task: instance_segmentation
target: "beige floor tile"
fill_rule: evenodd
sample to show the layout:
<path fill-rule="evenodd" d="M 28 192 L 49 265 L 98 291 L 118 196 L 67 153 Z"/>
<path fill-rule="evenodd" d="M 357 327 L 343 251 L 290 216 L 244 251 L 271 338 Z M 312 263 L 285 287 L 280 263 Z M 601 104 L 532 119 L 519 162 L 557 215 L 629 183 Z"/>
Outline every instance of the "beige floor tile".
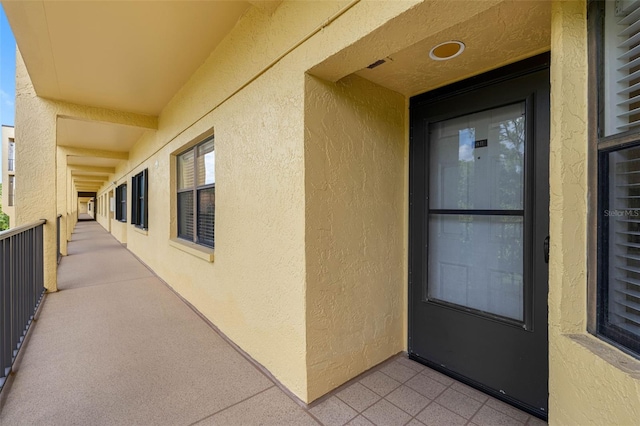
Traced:
<path fill-rule="evenodd" d="M 487 394 L 484 393 L 459 382 L 456 382 L 450 387 L 482 403 L 486 402 L 489 398 Z"/>
<path fill-rule="evenodd" d="M 438 404 L 433 402 L 415 417 L 427 426 L 461 426 L 467 423 L 466 419 Z"/>
<path fill-rule="evenodd" d="M 455 390 L 450 388 L 443 392 L 436 400 L 437 403 L 469 420 L 478 410 L 483 404 Z"/>
<path fill-rule="evenodd" d="M 545 421 L 531 415 L 527 423 L 525 423 L 529 426 L 545 426 L 548 424 Z"/>
<path fill-rule="evenodd" d="M 401 386 L 385 397 L 386 399 L 409 414 L 414 416 L 427 406 L 432 401 L 406 386 Z"/>
<path fill-rule="evenodd" d="M 321 421 L 323 425 L 330 426 L 344 425 L 358 415 L 358 413 L 335 396 L 331 396 L 331 397 L 319 404 L 309 410 L 315 417 Z"/>
<path fill-rule="evenodd" d="M 424 426 L 424 423 L 421 422 L 414 418 L 409 423 L 408 422 L 406 426 Z"/>
<path fill-rule="evenodd" d="M 319 425 L 312 417 L 307 414 L 305 410 L 294 402 L 279 389 L 275 386 L 266 391 L 222 411 L 195 424 L 198 426 L 217 425 L 225 426 L 236 425 L 252 426 L 251 425 L 271 426 L 294 425 Z"/>
<path fill-rule="evenodd" d="M 385 396 L 395 389 L 400 386 L 400 382 L 397 381 L 379 371 L 375 371 L 360 380 L 360 383 L 376 393 L 381 396 Z"/>
<path fill-rule="evenodd" d="M 456 381 L 441 373 L 430 368 L 426 367 L 421 373 L 440 383 L 444 384 L 446 386 L 450 386 Z"/>
<path fill-rule="evenodd" d="M 380 371 L 392 378 L 402 383 L 403 383 L 415 376 L 418 372 L 396 361 L 384 365 L 380 370 Z"/>
<path fill-rule="evenodd" d="M 364 416 L 378 426 L 404 426 L 412 417 L 387 401 L 383 399 L 366 410 L 363 414 Z"/>
<path fill-rule="evenodd" d="M 360 413 L 381 399 L 382 397 L 359 383 L 355 383 L 336 394 L 337 397 Z"/>
<path fill-rule="evenodd" d="M 401 364 L 418 372 L 420 372 L 426 368 L 421 364 L 415 361 L 411 360 L 406 356 L 405 355 L 401 355 L 397 357 L 395 361 Z"/>
<path fill-rule="evenodd" d="M 526 423 L 530 416 L 526 413 L 510 405 L 498 400 L 494 398 L 489 398 L 486 403 L 490 407 L 504 414 L 506 414 L 521 422 Z"/>
<path fill-rule="evenodd" d="M 406 385 L 422 395 L 430 399 L 435 399 L 448 387 L 424 375 L 420 374 L 411 379 L 405 383 Z"/>
<path fill-rule="evenodd" d="M 496 410 L 486 405 L 484 405 L 471 420 L 471 421 L 479 426 L 519 426 L 524 424 L 507 415 Z"/>
<path fill-rule="evenodd" d="M 372 423 L 367 419 L 361 415 L 359 415 L 348 423 L 347 422 L 346 426 L 376 426 Z"/>

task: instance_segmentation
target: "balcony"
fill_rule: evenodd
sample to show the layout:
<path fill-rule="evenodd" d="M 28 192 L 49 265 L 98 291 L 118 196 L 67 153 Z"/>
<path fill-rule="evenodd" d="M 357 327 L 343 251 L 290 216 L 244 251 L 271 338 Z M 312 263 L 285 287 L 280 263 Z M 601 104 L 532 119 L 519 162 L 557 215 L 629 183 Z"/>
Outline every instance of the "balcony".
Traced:
<path fill-rule="evenodd" d="M 285 425 L 346 424 L 358 425 L 487 424 L 544 424 L 540 420 L 399 355 L 347 383 L 309 407 L 298 402 L 267 372 L 240 351 L 96 222 L 79 222 L 58 271 L 58 292 L 46 296 L 24 346 L 18 355 L 11 375 L 0 395 L 0 424 L 95 425 L 106 424 L 139 425 L 236 425 L 259 424 Z"/>

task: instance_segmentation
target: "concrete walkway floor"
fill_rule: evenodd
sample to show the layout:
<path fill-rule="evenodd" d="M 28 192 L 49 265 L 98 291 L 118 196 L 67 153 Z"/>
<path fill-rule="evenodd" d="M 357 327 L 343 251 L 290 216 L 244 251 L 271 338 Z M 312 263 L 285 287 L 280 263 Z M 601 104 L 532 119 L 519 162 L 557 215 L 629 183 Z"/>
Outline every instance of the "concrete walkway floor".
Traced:
<path fill-rule="evenodd" d="M 0 425 L 345 425 L 502 425 L 543 424 L 539 420 L 404 357 L 397 356 L 346 384 L 308 409 L 300 405 L 223 338 L 96 222 L 79 222 L 69 245 L 69 255 L 63 258 L 59 268 L 59 292 L 47 295 L 38 319 L 20 356 L 12 379 L 3 391 L 0 400 Z"/>

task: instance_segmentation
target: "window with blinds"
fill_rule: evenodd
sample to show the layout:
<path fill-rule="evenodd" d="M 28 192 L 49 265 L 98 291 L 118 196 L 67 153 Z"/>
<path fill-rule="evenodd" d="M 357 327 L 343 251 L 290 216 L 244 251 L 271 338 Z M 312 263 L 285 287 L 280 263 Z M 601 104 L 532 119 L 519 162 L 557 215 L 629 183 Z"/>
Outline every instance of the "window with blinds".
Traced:
<path fill-rule="evenodd" d="M 177 234 L 179 238 L 189 240 L 201 245 L 213 248 L 215 244 L 214 234 L 215 214 L 215 153 L 213 136 L 194 147 L 182 153 L 177 156 L 177 210 L 178 219 Z"/>
<path fill-rule="evenodd" d="M 8 151 L 8 171 L 11 172 L 15 171 L 15 142 L 13 138 L 9 138 Z"/>
<path fill-rule="evenodd" d="M 604 89 L 604 137 L 635 129 L 640 129 L 640 0 L 617 0 L 605 2 L 604 45 L 605 54 L 604 63 L 604 76 L 605 80 Z"/>
<path fill-rule="evenodd" d="M 131 213 L 131 223 L 137 227 L 143 229 L 148 229 L 148 203 L 147 199 L 148 187 L 148 169 L 145 170 L 132 177 L 132 192 L 131 196 L 132 200 Z"/>
<path fill-rule="evenodd" d="M 608 336 L 635 351 L 640 352 L 640 146 L 636 146 L 608 153 L 608 200 L 604 224 L 608 229 L 608 279 L 603 287 L 602 299 L 606 307 L 602 312 L 602 330 L 604 335 Z"/>
<path fill-rule="evenodd" d="M 116 189 L 116 201 L 115 212 L 116 220 L 123 222 L 127 221 L 126 209 L 127 210 L 126 204 L 127 198 L 127 188 L 126 184 L 121 184 Z"/>
<path fill-rule="evenodd" d="M 9 177 L 8 196 L 8 206 L 14 206 L 15 202 L 15 176 L 10 175 Z"/>
<path fill-rule="evenodd" d="M 640 0 L 626 0 L 604 1 L 595 0 L 588 2 L 589 62 L 597 66 L 589 68 L 590 87 L 589 98 L 591 112 L 598 121 L 597 131 L 589 135 L 594 141 L 589 155 L 597 159 L 589 173 L 597 173 L 597 178 L 592 180 L 589 193 L 598 194 L 590 202 L 590 209 L 597 219 L 592 222 L 589 239 L 596 238 L 596 244 L 590 245 L 598 251 L 591 254 L 596 273 L 589 273 L 589 302 L 588 331 L 636 357 L 640 357 Z"/>

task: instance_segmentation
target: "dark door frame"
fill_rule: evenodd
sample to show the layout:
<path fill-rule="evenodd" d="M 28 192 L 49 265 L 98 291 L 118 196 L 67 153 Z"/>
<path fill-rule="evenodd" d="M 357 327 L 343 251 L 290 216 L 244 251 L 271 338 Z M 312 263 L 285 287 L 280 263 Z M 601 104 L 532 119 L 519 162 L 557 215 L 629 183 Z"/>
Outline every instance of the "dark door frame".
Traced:
<path fill-rule="evenodd" d="M 413 124 L 416 120 L 415 111 L 422 107 L 437 103 L 458 96 L 550 68 L 550 53 L 548 52 L 530 58 L 451 85 L 416 96 L 410 99 L 411 124 L 410 129 L 410 141 L 409 176 L 413 175 L 412 171 L 424 166 L 425 146 L 419 147 L 413 142 L 414 134 Z M 480 383 L 476 382 L 434 363 L 412 354 L 412 336 L 414 332 L 414 303 L 413 290 L 414 286 L 422 286 L 422 279 L 414 280 L 414 271 L 424 267 L 416 263 L 424 260 L 425 246 L 425 230 L 423 226 L 416 227 L 412 225 L 426 212 L 426 200 L 420 196 L 419 185 L 410 178 L 409 191 L 409 222 L 408 273 L 409 290 L 408 323 L 408 343 L 410 358 L 416 360 L 495 397 L 527 411 L 539 417 L 546 419 L 547 413 L 522 404 L 517 401 L 496 392 Z M 418 239 L 421 243 L 417 244 Z"/>

